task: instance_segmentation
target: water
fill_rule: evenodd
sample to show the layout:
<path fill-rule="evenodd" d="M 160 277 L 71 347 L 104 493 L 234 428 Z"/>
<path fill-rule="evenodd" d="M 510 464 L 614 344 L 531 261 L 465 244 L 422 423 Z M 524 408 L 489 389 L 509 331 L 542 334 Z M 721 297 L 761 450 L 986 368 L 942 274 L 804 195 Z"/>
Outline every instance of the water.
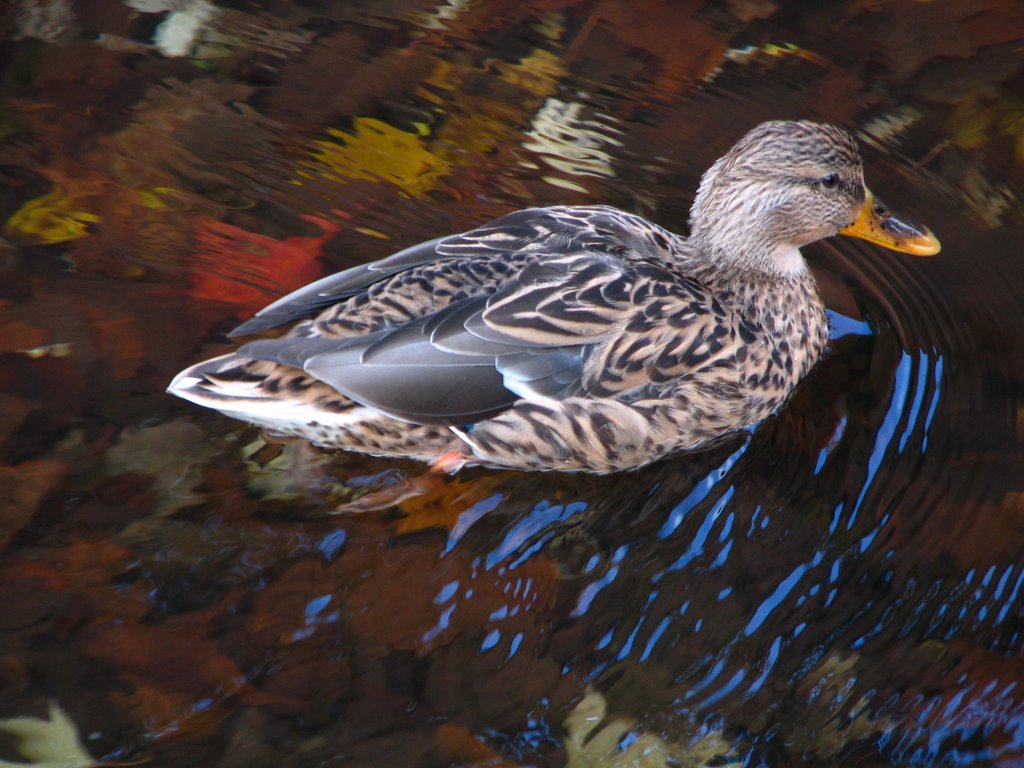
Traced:
<path fill-rule="evenodd" d="M 630 765 L 642 748 L 685 764 L 808 765 L 1019 765 L 1024 763 L 1024 457 L 1020 442 L 1024 325 L 1020 312 L 1022 21 L 1014 2 L 967 10 L 950 3 L 776 9 L 772 3 L 589 5 L 473 3 L 195 3 L 184 10 L 106 0 L 81 5 L 21 3 L 8 14 L 3 54 L 3 250 L 0 323 L 0 716 L 44 715 L 50 701 L 67 711 L 94 758 L 150 758 L 158 765 L 596 765 L 597 756 Z M 841 238 L 806 249 L 827 298 L 834 335 L 827 354 L 778 416 L 707 451 L 605 478 L 471 470 L 453 478 L 429 477 L 418 464 L 322 452 L 280 441 L 162 394 L 182 366 L 229 348 L 222 333 L 280 294 L 324 274 L 531 204 L 610 202 L 682 231 L 699 173 L 743 132 L 763 119 L 805 117 L 845 124 L 863 140 L 868 184 L 895 209 L 936 229 L 942 255 L 921 261 Z M 606 712 L 592 739 L 584 742 L 575 708 L 600 701 Z"/>

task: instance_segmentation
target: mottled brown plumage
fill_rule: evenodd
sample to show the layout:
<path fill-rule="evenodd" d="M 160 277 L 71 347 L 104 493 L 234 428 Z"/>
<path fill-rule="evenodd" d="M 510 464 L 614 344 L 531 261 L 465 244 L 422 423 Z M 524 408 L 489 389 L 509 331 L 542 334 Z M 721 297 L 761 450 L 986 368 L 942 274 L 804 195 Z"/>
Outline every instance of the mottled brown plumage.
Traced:
<path fill-rule="evenodd" d="M 692 209 L 690 238 L 683 238 L 637 216 L 605 206 L 536 208 L 513 213 L 469 232 L 421 244 L 383 260 L 327 277 L 276 302 L 234 331 L 236 336 L 293 323 L 285 337 L 250 342 L 234 353 L 189 367 L 170 384 L 171 393 L 281 433 L 305 437 L 320 445 L 383 455 L 502 467 L 603 473 L 637 467 L 679 450 L 695 449 L 730 431 L 752 425 L 776 411 L 823 352 L 828 328 L 818 291 L 798 248 L 842 230 L 899 250 L 936 252 L 937 240 L 890 217 L 865 190 L 857 145 L 841 128 L 804 122 L 769 122 L 750 131 L 704 175 Z"/>

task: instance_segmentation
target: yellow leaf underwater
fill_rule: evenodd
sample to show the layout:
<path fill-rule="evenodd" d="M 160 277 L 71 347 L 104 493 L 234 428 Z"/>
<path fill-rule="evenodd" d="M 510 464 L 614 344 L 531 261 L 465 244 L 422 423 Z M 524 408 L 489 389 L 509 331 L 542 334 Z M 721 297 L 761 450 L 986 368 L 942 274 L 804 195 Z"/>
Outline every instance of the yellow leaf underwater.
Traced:
<path fill-rule="evenodd" d="M 77 209 L 77 201 L 62 188 L 58 187 L 43 196 L 30 200 L 11 216 L 5 227 L 7 233 L 28 236 L 38 243 L 50 245 L 85 237 L 88 233 L 88 224 L 100 222 L 100 217 L 93 213 Z"/>
<path fill-rule="evenodd" d="M 324 172 L 323 166 L 327 166 L 325 176 L 337 175 L 352 179 L 379 180 L 389 181 L 415 196 L 422 196 L 435 187 L 440 177 L 449 171 L 449 163 L 428 150 L 420 137 L 394 127 L 373 118 L 356 118 L 352 122 L 353 133 L 347 133 L 336 128 L 328 128 L 328 133 L 335 141 L 316 141 L 315 162 L 305 162 L 306 167 Z"/>
<path fill-rule="evenodd" d="M 318 141 L 313 160 L 304 164 L 328 177 L 335 176 L 359 180 L 383 180 L 393 183 L 412 195 L 421 196 L 437 186 L 439 178 L 449 171 L 449 162 L 425 148 L 421 138 L 372 118 L 356 118 L 353 122 L 353 133 L 348 133 L 331 127 L 327 133 L 334 141 Z"/>
<path fill-rule="evenodd" d="M 1001 136 L 1012 138 L 1014 145 L 1014 162 L 1024 162 L 1024 102 L 1010 98 L 1002 98 L 988 103 L 977 99 L 970 99 L 957 106 L 949 120 L 949 129 L 954 143 L 965 149 L 976 149 L 985 145 L 994 138 Z"/>

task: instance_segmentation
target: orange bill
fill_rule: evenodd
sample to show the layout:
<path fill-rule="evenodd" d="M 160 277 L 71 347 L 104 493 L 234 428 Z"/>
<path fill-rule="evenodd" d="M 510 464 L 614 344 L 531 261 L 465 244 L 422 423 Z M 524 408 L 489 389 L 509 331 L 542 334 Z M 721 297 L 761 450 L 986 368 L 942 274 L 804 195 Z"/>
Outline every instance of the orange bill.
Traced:
<path fill-rule="evenodd" d="M 866 190 L 866 200 L 856 220 L 850 225 L 840 230 L 840 234 L 861 238 L 890 249 L 918 256 L 929 256 L 939 253 L 941 246 L 939 241 L 928 228 L 914 225 L 896 218 L 882 203 L 876 200 L 870 190 Z"/>

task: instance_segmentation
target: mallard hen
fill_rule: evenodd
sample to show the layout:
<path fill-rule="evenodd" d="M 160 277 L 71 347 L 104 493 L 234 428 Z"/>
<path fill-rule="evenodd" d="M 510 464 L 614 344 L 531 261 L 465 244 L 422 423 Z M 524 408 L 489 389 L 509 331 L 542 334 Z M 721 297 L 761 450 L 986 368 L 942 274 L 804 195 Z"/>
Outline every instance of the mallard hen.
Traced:
<path fill-rule="evenodd" d="M 433 240 L 323 279 L 283 297 L 231 332 L 233 337 L 293 324 L 282 338 L 254 340 L 231 353 L 192 366 L 173 379 L 169 392 L 234 417 L 327 447 L 419 459 L 451 471 L 463 465 L 605 473 L 639 467 L 673 452 L 696 449 L 727 432 L 752 425 L 776 411 L 819 358 L 829 334 L 822 301 L 799 247 L 839 233 L 862 237 L 892 249 L 926 256 L 940 250 L 934 235 L 893 218 L 865 189 L 858 145 L 844 129 L 807 122 L 767 122 L 751 130 L 703 175 L 690 215 L 691 236 L 680 237 L 638 216 L 606 206 L 533 208 L 512 213 L 471 231 Z"/>

